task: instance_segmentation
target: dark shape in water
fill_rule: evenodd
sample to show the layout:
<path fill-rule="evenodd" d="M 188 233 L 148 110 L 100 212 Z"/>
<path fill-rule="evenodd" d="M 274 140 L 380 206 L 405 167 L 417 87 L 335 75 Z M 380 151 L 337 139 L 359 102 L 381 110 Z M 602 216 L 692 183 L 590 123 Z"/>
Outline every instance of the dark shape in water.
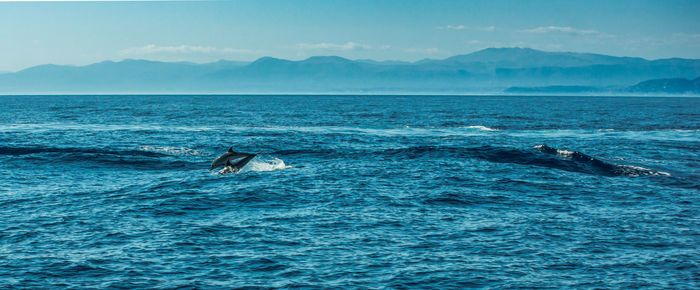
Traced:
<path fill-rule="evenodd" d="M 389 158 L 395 157 L 411 159 L 424 158 L 443 158 L 450 157 L 479 159 L 499 163 L 509 163 L 544 167 L 561 170 L 609 177 L 622 176 L 667 175 L 669 174 L 641 167 L 608 163 L 580 152 L 575 151 L 561 150 L 544 145 L 534 146 L 535 150 L 546 154 L 539 154 L 530 150 L 485 145 L 477 147 L 420 146 L 407 148 L 386 150 L 380 153 Z"/>
<path fill-rule="evenodd" d="M 244 158 L 232 164 L 229 159 L 226 163 L 226 166 L 216 174 L 239 173 L 252 159 L 258 155 L 258 153 L 254 153 L 256 154 L 249 154 Z"/>
<path fill-rule="evenodd" d="M 561 150 L 544 145 L 539 145 L 534 147 L 537 150 L 544 153 L 557 155 L 562 161 L 566 161 L 570 160 L 570 162 L 560 162 L 558 167 L 563 170 L 595 174 L 605 176 L 632 176 L 655 175 L 665 174 L 647 168 L 625 165 L 620 165 L 608 163 L 577 151 Z"/>
<path fill-rule="evenodd" d="M 212 163 L 209 170 L 213 170 L 213 169 L 218 167 L 227 165 L 231 160 L 247 157 L 251 155 L 250 153 L 237 152 L 233 151 L 232 147 L 230 147 L 227 152 L 216 158 Z"/>

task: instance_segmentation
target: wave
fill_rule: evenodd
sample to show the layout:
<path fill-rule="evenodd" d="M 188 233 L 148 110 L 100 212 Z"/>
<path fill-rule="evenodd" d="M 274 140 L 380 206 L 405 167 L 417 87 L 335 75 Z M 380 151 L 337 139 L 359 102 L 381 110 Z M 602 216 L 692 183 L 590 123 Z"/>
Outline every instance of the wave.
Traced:
<path fill-rule="evenodd" d="M 96 132 L 105 131 L 144 131 L 175 132 L 180 131 L 197 132 L 218 130 L 228 128 L 225 126 L 191 126 L 151 124 L 123 124 L 75 123 L 51 122 L 53 123 L 26 123 L 0 124 L 0 130 L 5 131 L 31 131 L 36 133 L 50 131 L 92 131 Z"/>
<path fill-rule="evenodd" d="M 211 154 L 201 151 L 195 150 L 190 148 L 182 147 L 169 147 L 147 146 L 142 146 L 138 148 L 141 150 L 153 152 L 162 152 L 175 155 L 201 156 L 208 156 Z"/>
<path fill-rule="evenodd" d="M 698 130 L 667 129 L 647 130 L 631 130 L 609 129 L 553 129 L 523 130 L 509 129 L 506 134 L 513 137 L 542 138 L 552 138 L 556 139 L 567 138 L 590 139 L 611 138 L 634 140 L 667 141 L 696 142 L 699 141 L 697 134 Z"/>
<path fill-rule="evenodd" d="M 300 133 L 327 135 L 331 134 L 344 135 L 389 136 L 433 136 L 456 135 L 482 135 L 488 132 L 499 130 L 481 125 L 459 127 L 449 126 L 432 126 L 428 127 L 407 125 L 396 127 L 363 127 L 330 125 L 312 126 L 246 126 L 224 125 L 200 126 L 175 126 L 156 124 L 81 124 L 46 123 L 44 124 L 20 124 L 0 125 L 0 131 L 29 131 L 33 133 L 41 133 L 51 131 L 85 131 L 94 132 L 127 131 L 142 132 L 146 131 L 159 132 L 197 132 L 226 131 L 245 136 L 278 135 L 286 134 L 291 132 Z"/>
<path fill-rule="evenodd" d="M 330 125 L 308 126 L 284 126 L 280 125 L 250 126 L 243 126 L 226 124 L 197 126 L 191 125 L 145 124 L 92 124 L 55 122 L 53 123 L 24 123 L 0 124 L 0 131 L 27 131 L 40 132 L 56 130 L 61 131 L 149 131 L 170 132 L 175 131 L 198 132 L 227 130 L 235 132 L 287 132 L 292 131 L 314 133 L 343 133 L 354 134 L 358 133 L 373 134 L 396 134 L 417 131 L 422 133 L 427 132 L 445 130 L 464 131 L 464 129 L 487 131 L 497 131 L 528 132 L 558 132 L 575 134 L 580 133 L 613 132 L 624 133 L 699 133 L 700 129 L 690 127 L 638 128 L 588 128 L 572 127 L 568 128 L 546 127 L 529 127 L 513 126 L 509 127 L 505 123 L 503 127 L 490 127 L 482 125 L 468 125 L 458 122 L 449 122 L 436 126 L 415 126 L 411 124 L 395 127 L 380 128 L 369 126 L 358 127 L 352 126 Z"/>
<path fill-rule="evenodd" d="M 475 129 L 483 131 L 499 131 L 499 129 L 492 128 L 484 126 L 478 125 L 473 125 L 475 126 L 457 127 L 460 129 Z"/>
<path fill-rule="evenodd" d="M 140 150 L 115 150 L 100 148 L 60 147 L 52 147 L 37 146 L 33 147 L 0 147 L 0 155 L 12 156 L 13 158 L 21 158 L 35 163 L 42 162 L 55 164 L 66 163 L 81 163 L 90 168 L 104 167 L 107 166 L 145 170 L 161 170 L 174 168 L 183 169 L 188 169 L 201 168 L 203 164 L 179 160 L 174 160 L 172 155 L 155 152 Z"/>
<path fill-rule="evenodd" d="M 16 156 L 23 155 L 41 154 L 54 153 L 71 153 L 94 154 L 122 155 L 133 156 L 160 157 L 168 155 L 160 153 L 138 150 L 113 150 L 101 148 L 92 148 L 70 147 L 52 147 L 36 146 L 34 147 L 0 147 L 0 155 L 12 155 Z"/>

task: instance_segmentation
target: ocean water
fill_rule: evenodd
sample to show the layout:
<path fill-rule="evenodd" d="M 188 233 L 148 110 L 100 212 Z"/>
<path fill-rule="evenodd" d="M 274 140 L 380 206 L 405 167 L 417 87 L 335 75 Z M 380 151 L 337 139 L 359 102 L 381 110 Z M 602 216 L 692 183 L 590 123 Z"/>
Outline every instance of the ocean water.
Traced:
<path fill-rule="evenodd" d="M 404 288 L 529 287 L 696 288 L 700 286 L 700 98 L 606 97 L 424 96 L 0 96 L 0 288 L 81 287 L 137 288 L 334 287 Z M 220 175 L 208 170 L 210 162 L 231 147 L 240 152 L 263 152 L 240 173 Z"/>

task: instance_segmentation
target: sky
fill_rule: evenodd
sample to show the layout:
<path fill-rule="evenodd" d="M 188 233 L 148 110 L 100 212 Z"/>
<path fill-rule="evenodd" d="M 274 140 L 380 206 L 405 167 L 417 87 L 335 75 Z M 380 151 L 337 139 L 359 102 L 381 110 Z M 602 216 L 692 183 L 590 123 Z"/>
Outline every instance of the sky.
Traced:
<path fill-rule="evenodd" d="M 107 60 L 142 59 L 169 61 L 212 62 L 220 59 L 250 61 L 265 56 L 297 60 L 317 55 L 335 55 L 353 59 L 397 60 L 412 61 L 428 58 L 438 59 L 491 47 L 526 47 L 550 51 L 586 52 L 653 59 L 674 57 L 700 58 L 700 1 L 665 0 L 655 1 L 636 0 L 598 1 L 477 1 L 383 1 L 379 0 L 325 1 L 196 1 L 8 2 L 0 1 L 0 71 L 15 71 L 41 64 L 84 65 Z"/>

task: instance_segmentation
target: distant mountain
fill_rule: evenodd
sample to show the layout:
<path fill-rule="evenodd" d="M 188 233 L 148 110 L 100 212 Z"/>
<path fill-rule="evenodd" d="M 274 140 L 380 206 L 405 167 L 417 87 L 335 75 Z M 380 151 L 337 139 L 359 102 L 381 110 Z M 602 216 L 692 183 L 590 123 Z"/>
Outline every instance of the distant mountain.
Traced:
<path fill-rule="evenodd" d="M 203 74 L 214 71 L 237 68 L 246 65 L 246 63 L 227 61 L 221 61 L 204 64 L 198 64 L 186 62 L 164 62 L 128 59 L 120 62 L 107 61 L 84 66 L 41 65 L 33 67 L 14 73 L 0 75 L 0 92 L 137 92 L 142 91 L 151 92 L 185 90 L 196 90 L 200 87 L 197 79 Z"/>
<path fill-rule="evenodd" d="M 658 79 L 644 81 L 628 88 L 627 91 L 631 92 L 654 93 L 684 94 L 692 93 L 700 95 L 700 77 L 691 80 L 682 78 Z"/>
<path fill-rule="evenodd" d="M 488 48 L 483 50 L 469 54 L 453 56 L 443 60 L 449 62 L 455 62 L 465 64 L 473 64 L 480 63 L 501 68 L 521 68 L 544 67 L 568 67 L 600 65 L 639 64 L 647 61 L 641 58 L 621 57 L 617 57 L 598 54 L 565 52 L 548 52 L 526 48 Z"/>
<path fill-rule="evenodd" d="M 564 86 L 572 89 L 591 87 L 628 87 L 644 80 L 668 78 L 694 78 L 700 75 L 700 59 L 672 59 L 650 60 L 639 58 L 619 57 L 596 54 L 565 52 L 548 52 L 525 48 L 490 48 L 468 54 L 459 55 L 440 60 L 422 60 L 418 62 L 353 60 L 335 56 L 318 56 L 296 61 L 265 57 L 252 62 L 221 61 L 203 64 L 180 62 L 173 63 L 143 60 L 106 61 L 85 66 L 40 65 L 17 72 L 0 74 L 0 93 L 219 93 L 242 92 L 440 92 L 500 92 L 509 87 L 533 87 Z"/>
<path fill-rule="evenodd" d="M 600 87 L 586 86 L 545 86 L 543 87 L 511 87 L 503 91 L 509 93 L 521 93 L 525 94 L 532 93 L 545 93 L 543 94 L 554 93 L 574 94 L 583 93 L 595 93 L 607 91 L 605 89 Z"/>
<path fill-rule="evenodd" d="M 406 65 L 411 64 L 411 62 L 405 61 L 399 61 L 391 60 L 379 61 L 368 59 L 358 59 L 357 62 L 373 64 L 386 65 Z"/>
<path fill-rule="evenodd" d="M 568 94 L 591 93 L 608 93 L 612 94 L 631 93 L 637 93 L 648 94 L 652 93 L 667 94 L 700 94 L 700 77 L 692 80 L 688 79 L 680 78 L 656 79 L 644 81 L 629 87 L 614 88 L 608 87 L 582 86 L 554 86 L 532 87 L 511 87 L 505 90 L 506 93 L 541 94 Z"/>

